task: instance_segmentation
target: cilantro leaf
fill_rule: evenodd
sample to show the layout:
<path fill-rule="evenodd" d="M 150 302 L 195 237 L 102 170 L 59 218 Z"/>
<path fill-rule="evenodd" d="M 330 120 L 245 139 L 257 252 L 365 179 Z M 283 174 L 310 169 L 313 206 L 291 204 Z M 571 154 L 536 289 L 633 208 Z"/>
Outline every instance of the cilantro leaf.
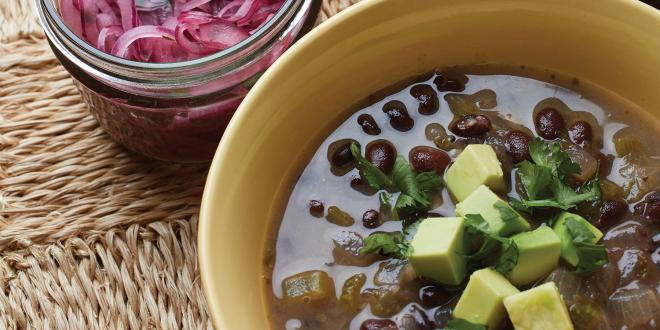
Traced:
<path fill-rule="evenodd" d="M 592 231 L 584 224 L 573 217 L 571 217 L 565 220 L 565 225 L 571 235 L 573 242 L 588 242 L 596 237 Z"/>
<path fill-rule="evenodd" d="M 372 253 L 395 257 L 395 258 L 404 259 L 410 256 L 412 252 L 412 247 L 409 242 L 405 239 L 404 234 L 400 232 L 377 232 L 371 234 L 364 239 L 362 247 L 358 251 L 359 254 L 365 254 Z"/>
<path fill-rule="evenodd" d="M 538 165 L 549 168 L 552 172 L 552 174 L 562 180 L 567 176 L 571 174 L 579 174 L 581 170 L 580 166 L 572 161 L 567 153 L 561 149 L 561 145 L 558 143 L 546 143 L 537 137 L 530 142 L 528 147 L 529 149 L 530 156 L 534 162 Z"/>
<path fill-rule="evenodd" d="M 488 224 L 482 216 L 478 214 L 466 214 L 464 224 L 467 235 L 465 240 L 466 244 L 470 244 L 474 241 L 481 239 L 481 244 L 478 250 L 471 254 L 464 255 L 468 265 L 468 269 L 471 271 L 477 270 L 485 267 L 492 266 L 499 272 L 506 275 L 514 268 L 517 263 L 519 251 L 517 246 L 512 239 L 500 236 L 492 233 Z"/>
<path fill-rule="evenodd" d="M 422 191 L 426 191 L 437 190 L 443 187 L 443 182 L 440 176 L 435 172 L 424 172 L 417 174 L 416 178 L 415 178 L 417 182 L 419 187 Z"/>
<path fill-rule="evenodd" d="M 518 164 L 518 176 L 527 196 L 528 197 L 520 200 L 512 199 L 511 204 L 516 210 L 530 212 L 536 207 L 557 208 L 567 210 L 575 207 L 580 203 L 586 201 L 595 201 L 601 199 L 601 193 L 597 178 L 580 188 L 578 193 L 563 181 L 568 175 L 581 173 L 581 167 L 572 161 L 567 153 L 562 150 L 560 143 L 546 143 L 536 137 L 529 145 L 529 152 L 534 163 L 524 161 Z"/>
<path fill-rule="evenodd" d="M 421 188 L 417 180 L 412 168 L 405 158 L 400 155 L 396 158 L 393 170 L 393 181 L 395 186 L 404 194 L 411 198 L 421 206 L 426 207 L 430 206 L 430 201 L 428 197 Z"/>
<path fill-rule="evenodd" d="M 446 330 L 487 330 L 487 327 L 483 325 L 479 324 L 472 323 L 463 319 L 452 319 L 447 322 L 447 325 Z"/>
<path fill-rule="evenodd" d="M 496 265 L 495 270 L 504 275 L 508 275 L 513 269 L 517 265 L 519 253 L 518 245 L 512 239 L 508 239 L 502 242 L 502 243 L 500 256 Z"/>
<path fill-rule="evenodd" d="M 521 183 L 522 184 L 528 198 L 532 200 L 546 196 L 546 193 L 549 185 L 552 180 L 552 173 L 549 167 L 537 165 L 525 160 L 518 164 L 518 169 L 517 173 Z"/>
<path fill-rule="evenodd" d="M 393 214 L 396 219 L 400 220 L 404 218 L 404 217 L 413 213 L 418 209 L 418 205 L 415 200 L 411 197 L 405 194 L 401 193 L 397 198 L 394 207 Z"/>
<path fill-rule="evenodd" d="M 465 216 L 464 225 L 467 232 L 473 234 L 477 234 L 486 235 L 490 233 L 490 227 L 482 215 L 478 214 L 467 214 Z"/>
<path fill-rule="evenodd" d="M 572 238 L 572 242 L 577 251 L 578 261 L 576 272 L 581 273 L 591 272 L 600 268 L 608 262 L 607 254 L 605 246 L 601 244 L 591 243 L 596 237 L 586 225 L 574 218 L 568 218 L 565 222 L 566 227 Z"/>
<path fill-rule="evenodd" d="M 359 171 L 361 176 L 367 183 L 371 188 L 377 190 L 390 188 L 393 184 L 391 179 L 377 167 L 367 160 L 360 152 L 360 147 L 356 143 L 352 143 L 350 147 L 352 155 L 356 159 L 357 163 L 357 167 Z"/>
<path fill-rule="evenodd" d="M 382 191 L 379 195 L 380 208 L 382 209 L 389 210 L 392 208 L 391 202 L 390 201 L 392 197 L 388 192 Z"/>
<path fill-rule="evenodd" d="M 607 254 L 605 246 L 601 244 L 596 244 L 580 242 L 574 242 L 573 243 L 576 248 L 579 261 L 575 272 L 581 273 L 585 273 L 590 272 L 596 270 L 600 268 L 608 262 Z"/>
<path fill-rule="evenodd" d="M 573 189 L 562 182 L 556 181 L 551 185 L 551 189 L 558 203 L 568 208 L 581 202 L 586 201 L 593 201 L 601 199 L 601 193 L 600 186 L 597 179 L 591 181 L 581 189 L 581 193 L 576 193 Z"/>
<path fill-rule="evenodd" d="M 498 210 L 501 219 L 504 226 L 500 229 L 500 233 L 507 233 L 518 232 L 520 227 L 519 216 L 515 211 L 511 209 L 507 203 L 501 200 L 496 201 L 493 206 L 493 207 Z"/>

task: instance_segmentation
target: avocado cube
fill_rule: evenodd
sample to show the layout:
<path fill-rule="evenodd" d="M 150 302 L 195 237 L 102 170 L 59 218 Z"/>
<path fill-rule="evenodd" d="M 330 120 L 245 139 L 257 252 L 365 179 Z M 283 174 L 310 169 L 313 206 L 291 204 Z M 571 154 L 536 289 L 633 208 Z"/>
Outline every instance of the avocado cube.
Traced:
<path fill-rule="evenodd" d="M 492 147 L 484 144 L 473 144 L 466 147 L 447 171 L 444 177 L 445 182 L 448 189 L 457 201 L 461 202 L 480 186 L 485 185 L 498 192 L 506 192 L 506 186 L 503 177 L 503 172 L 499 161 Z"/>
<path fill-rule="evenodd" d="M 480 214 L 489 225 L 492 232 L 501 236 L 508 236 L 531 229 L 529 223 L 503 200 L 485 185 L 481 185 L 462 202 L 456 205 L 456 213 L 463 217 L 469 214 Z"/>
<path fill-rule="evenodd" d="M 516 330 L 572 330 L 574 329 L 566 306 L 554 282 L 549 282 L 537 287 L 509 296 L 504 299 L 504 305 Z"/>
<path fill-rule="evenodd" d="M 559 260 L 561 248 L 561 242 L 559 238 L 551 228 L 546 226 L 542 226 L 532 231 L 520 233 L 512 237 L 518 248 L 518 256 L 517 263 L 508 276 L 509 280 L 515 285 L 519 286 L 532 283 L 551 272 L 556 266 Z"/>
<path fill-rule="evenodd" d="M 465 260 L 463 256 L 463 237 L 464 231 L 463 218 L 457 217 L 450 217 L 448 218 L 429 218 L 422 221 L 411 243 L 413 250 L 410 260 L 412 266 L 417 274 L 436 281 L 443 284 L 454 285 L 460 284 L 463 280 L 465 276 L 466 268 Z"/>
<path fill-rule="evenodd" d="M 453 313 L 454 317 L 466 320 L 473 323 L 485 325 L 490 329 L 496 329 L 505 317 L 505 309 L 503 303 L 505 297 L 519 293 L 519 290 L 514 286 L 504 277 L 493 269 L 487 268 L 476 271 L 472 274 L 466 288 L 460 298 Z"/>
<path fill-rule="evenodd" d="M 595 237 L 587 242 L 590 243 L 597 243 L 603 236 L 602 232 L 592 225 L 585 219 L 579 215 L 567 212 L 562 212 L 558 217 L 553 228 L 555 232 L 561 241 L 561 255 L 562 259 L 572 266 L 576 267 L 579 261 L 576 248 L 573 243 L 573 238 L 570 232 L 566 226 L 566 222 L 570 217 L 583 224 L 593 233 Z"/>
<path fill-rule="evenodd" d="M 326 302 L 336 298 L 334 282 L 326 272 L 314 270 L 304 272 L 290 276 L 282 281 L 283 299 L 286 303 L 304 305 L 310 303 Z"/>

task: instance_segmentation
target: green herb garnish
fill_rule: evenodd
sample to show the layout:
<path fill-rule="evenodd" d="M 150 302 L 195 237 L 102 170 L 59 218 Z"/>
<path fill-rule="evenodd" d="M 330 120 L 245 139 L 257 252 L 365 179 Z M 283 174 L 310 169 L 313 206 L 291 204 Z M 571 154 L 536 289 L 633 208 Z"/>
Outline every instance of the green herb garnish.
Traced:
<path fill-rule="evenodd" d="M 529 145 L 530 156 L 534 162 L 524 161 L 518 165 L 518 176 L 526 194 L 526 198 L 511 200 L 511 206 L 520 211 L 531 212 L 533 208 L 540 207 L 555 208 L 566 210 L 576 207 L 579 203 L 587 201 L 595 201 L 601 199 L 601 191 L 597 176 L 592 180 L 581 187 L 577 192 L 563 181 L 571 174 L 579 174 L 581 170 L 580 166 L 572 161 L 567 153 L 562 150 L 559 143 L 546 143 L 536 137 Z"/>
<path fill-rule="evenodd" d="M 402 232 L 377 232 L 371 234 L 364 239 L 363 246 L 358 251 L 359 254 L 365 254 L 372 253 L 395 257 L 395 258 L 404 259 L 408 258 L 412 252 L 412 247 Z"/>
<path fill-rule="evenodd" d="M 390 207 L 395 219 L 400 219 L 405 216 L 421 211 L 428 210 L 431 205 L 431 200 L 427 193 L 442 188 L 442 180 L 440 176 L 434 172 L 415 173 L 413 169 L 403 156 L 399 155 L 396 159 L 391 176 L 384 173 L 360 154 L 360 148 L 355 142 L 351 146 L 351 151 L 354 157 L 357 161 L 357 166 L 361 176 L 372 189 L 379 190 L 384 189 L 393 192 L 400 192 L 393 207 L 391 205 L 391 195 L 383 191 L 379 197 L 381 207 Z"/>
<path fill-rule="evenodd" d="M 490 227 L 483 217 L 478 214 L 467 214 L 465 217 L 466 243 L 471 244 L 473 241 L 480 240 L 481 244 L 479 248 L 476 252 L 465 255 L 468 269 L 472 271 L 491 266 L 500 273 L 507 275 L 517 264 L 519 252 L 517 246 L 513 240 L 509 238 L 500 236 L 491 232 Z"/>
<path fill-rule="evenodd" d="M 581 273 L 590 272 L 600 268 L 608 262 L 607 254 L 605 246 L 602 244 L 591 243 L 596 236 L 589 230 L 586 225 L 572 218 L 567 218 L 565 224 L 572 238 L 572 242 L 577 251 L 578 261 L 576 272 Z"/>
<path fill-rule="evenodd" d="M 393 184 L 391 179 L 377 167 L 367 160 L 360 152 L 360 147 L 356 143 L 352 143 L 350 147 L 352 155 L 357 161 L 357 167 L 359 171 L 361 176 L 367 183 L 371 188 L 377 190 L 390 188 Z"/>

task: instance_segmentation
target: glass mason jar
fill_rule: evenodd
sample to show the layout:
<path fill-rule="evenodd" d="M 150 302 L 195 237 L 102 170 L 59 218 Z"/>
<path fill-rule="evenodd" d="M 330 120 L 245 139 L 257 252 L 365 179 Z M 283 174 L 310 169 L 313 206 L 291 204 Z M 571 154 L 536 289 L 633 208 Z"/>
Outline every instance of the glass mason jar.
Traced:
<path fill-rule="evenodd" d="M 162 63 L 147 63 L 128 60 L 102 52 L 81 39 L 67 27 L 61 18 L 53 0 L 36 0 L 38 14 L 53 52 L 71 75 L 84 100 L 102 128 L 115 140 L 131 150 L 156 159 L 180 162 L 202 162 L 210 160 L 231 117 L 247 92 L 264 71 L 301 35 L 309 29 L 314 22 L 321 0 L 286 0 L 276 15 L 249 37 L 232 47 L 205 57 L 184 62 Z"/>

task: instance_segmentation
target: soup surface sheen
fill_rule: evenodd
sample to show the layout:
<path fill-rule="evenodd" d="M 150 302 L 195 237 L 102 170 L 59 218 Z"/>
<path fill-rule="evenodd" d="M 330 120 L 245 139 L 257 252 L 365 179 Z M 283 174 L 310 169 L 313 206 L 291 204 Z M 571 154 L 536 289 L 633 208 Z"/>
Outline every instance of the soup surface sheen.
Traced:
<path fill-rule="evenodd" d="M 564 298 L 576 329 L 656 329 L 660 324 L 660 247 L 659 221 L 660 213 L 660 131 L 655 118 L 612 96 L 580 81 L 522 67 L 484 67 L 452 68 L 446 76 L 468 77 L 463 90 L 442 91 L 434 81 L 439 75 L 426 76 L 392 94 L 372 97 L 369 105 L 354 113 L 324 140 L 298 180 L 289 198 L 281 224 L 276 223 L 266 247 L 264 271 L 266 297 L 273 329 L 361 329 L 386 329 L 393 324 L 402 329 L 432 329 L 444 327 L 467 281 L 457 287 L 442 286 L 416 276 L 406 261 L 356 253 L 364 238 L 376 231 L 392 232 L 402 230 L 403 221 L 387 221 L 387 216 L 380 211 L 379 194 L 364 187 L 355 168 L 344 174 L 333 171 L 327 155 L 330 144 L 341 139 L 353 139 L 359 143 L 363 154 L 368 143 L 380 139 L 390 141 L 398 153 L 407 159 L 410 150 L 418 146 L 438 147 L 429 137 L 429 124 L 441 124 L 451 137 L 449 127 L 455 117 L 445 94 L 474 95 L 462 98 L 478 108 L 493 123 L 489 132 L 476 139 L 459 138 L 444 149 L 453 161 L 467 144 L 484 143 L 492 145 L 502 165 L 509 197 L 519 197 L 512 154 L 506 150 L 503 133 L 516 129 L 533 136 L 539 135 L 535 125 L 535 110 L 551 106 L 561 113 L 564 123 L 560 136 L 564 146 L 578 149 L 570 156 L 580 158 L 583 172 L 600 173 L 603 202 L 583 204 L 573 211 L 583 216 L 603 232 L 609 263 L 591 275 L 578 275 L 561 263 L 544 281 L 555 281 Z M 322 271 L 328 275 L 334 288 L 320 301 L 297 303 L 283 299 L 282 283 L 284 279 L 309 271 Z M 401 101 L 414 122 L 412 129 L 405 131 L 394 129 L 383 107 L 391 101 Z M 421 102 L 411 94 L 411 87 L 422 84 L 429 86 L 420 89 L 437 95 L 439 108 L 433 114 L 422 114 L 417 110 Z M 433 196 L 431 215 L 454 216 L 455 203 L 444 188 Z M 325 219 L 331 206 L 336 206 L 354 219 L 354 223 L 340 226 Z M 573 124 L 580 121 L 590 126 L 590 141 L 578 144 L 574 141 L 583 129 Z M 366 133 L 358 119 L 363 114 L 370 114 L 379 128 L 369 125 L 372 135 Z M 356 290 L 349 302 L 339 299 L 351 282 Z M 534 228 L 542 223 L 525 215 Z M 317 205 L 310 210 L 310 201 L 321 201 L 323 209 Z M 368 216 L 363 216 L 368 210 L 375 210 Z M 508 321 L 503 328 L 513 328 Z M 472 72 L 465 76 L 456 72 Z"/>

